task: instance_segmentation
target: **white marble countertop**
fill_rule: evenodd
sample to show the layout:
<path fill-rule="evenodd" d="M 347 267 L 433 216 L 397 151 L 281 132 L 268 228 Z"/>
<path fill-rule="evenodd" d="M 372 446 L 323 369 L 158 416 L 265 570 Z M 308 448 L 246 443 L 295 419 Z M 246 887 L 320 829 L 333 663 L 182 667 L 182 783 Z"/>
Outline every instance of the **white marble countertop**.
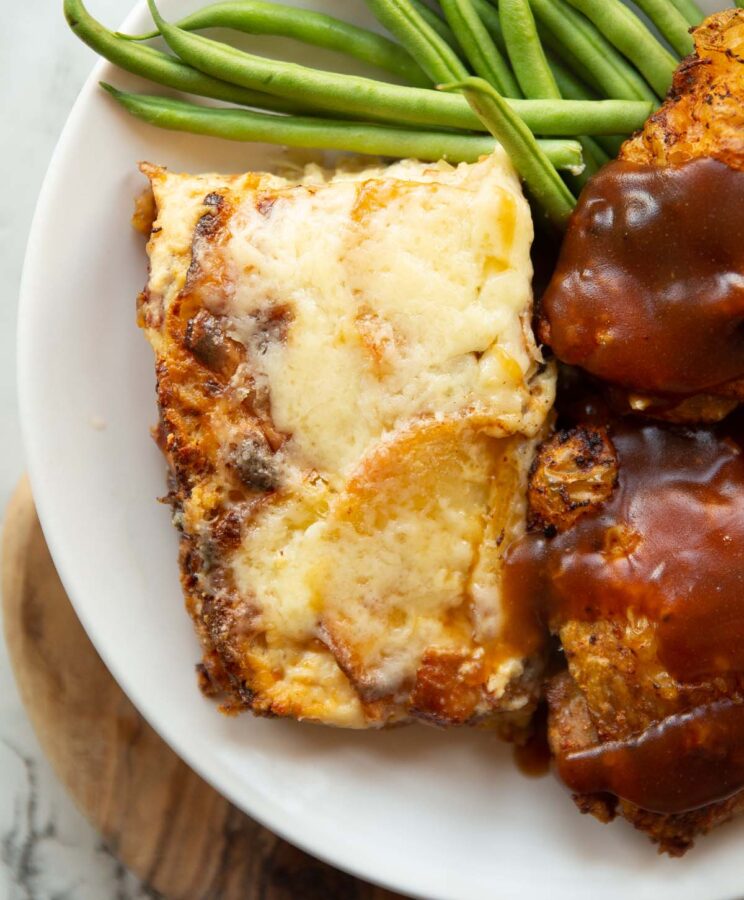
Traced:
<path fill-rule="evenodd" d="M 25 246 L 38 193 L 59 133 L 82 84 L 94 62 L 94 54 L 71 35 L 63 19 L 60 0 L 26 0 L 13 15 L 6 16 L 0 35 L 0 107 L 3 117 L 0 163 L 5 176 L 0 209 L 0 283 L 6 287 L 0 306 L 0 431 L 3 438 L 0 454 L 0 509 L 4 510 L 24 466 L 16 405 L 15 346 L 17 299 Z M 15 900 L 133 900 L 151 896 L 114 860 L 60 786 L 40 750 L 17 694 L 4 646 L 0 642 L 0 898 Z M 90 0 L 91 11 L 106 24 L 119 25 L 134 0 Z"/>

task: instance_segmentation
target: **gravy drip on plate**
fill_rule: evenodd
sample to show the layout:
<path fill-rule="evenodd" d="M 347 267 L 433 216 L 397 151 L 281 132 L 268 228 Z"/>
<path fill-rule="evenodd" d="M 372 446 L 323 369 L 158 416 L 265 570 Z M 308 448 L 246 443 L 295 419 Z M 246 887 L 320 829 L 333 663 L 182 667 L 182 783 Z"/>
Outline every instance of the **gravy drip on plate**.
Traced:
<path fill-rule="evenodd" d="M 576 365 L 618 386 L 652 393 L 688 395 L 716 388 L 744 376 L 744 173 L 713 159 L 703 158 L 679 165 L 662 167 L 614 161 L 589 182 L 572 217 L 555 274 L 542 300 L 541 336 L 563 362 Z"/>
<path fill-rule="evenodd" d="M 592 621 L 613 619 L 625 623 L 646 620 L 654 626 L 658 658 L 678 684 L 721 684 L 729 687 L 726 702 L 708 702 L 683 715 L 672 717 L 625 742 L 607 744 L 563 758 L 558 772 L 575 792 L 611 792 L 645 809 L 670 813 L 702 806 L 729 796 L 744 787 L 744 696 L 729 686 L 744 686 L 744 454 L 738 443 L 709 429 L 691 430 L 631 423 L 616 425 L 610 432 L 619 460 L 619 482 L 610 498 L 580 519 L 572 528 L 555 535 L 530 533 L 511 547 L 506 557 L 505 590 L 513 621 L 520 622 L 522 640 L 540 642 L 540 629 L 549 623 L 554 631 L 569 620 Z"/>

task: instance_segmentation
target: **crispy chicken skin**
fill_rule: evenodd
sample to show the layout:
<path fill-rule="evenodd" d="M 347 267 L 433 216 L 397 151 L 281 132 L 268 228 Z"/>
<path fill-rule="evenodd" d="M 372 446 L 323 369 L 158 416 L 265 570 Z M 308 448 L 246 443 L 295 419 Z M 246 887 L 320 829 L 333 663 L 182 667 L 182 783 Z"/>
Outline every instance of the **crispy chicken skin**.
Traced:
<path fill-rule="evenodd" d="M 574 795 L 574 800 L 580 812 L 592 815 L 604 824 L 620 816 L 645 833 L 658 845 L 659 851 L 675 857 L 684 855 L 692 846 L 696 838 L 729 821 L 744 810 L 744 792 L 740 792 L 731 798 L 691 812 L 669 815 L 648 812 L 606 793 L 600 794 Z M 569 673 L 565 672 L 553 679 L 548 687 L 549 719 L 549 740 L 552 753 L 559 759 L 571 753 L 576 753 L 596 745 L 599 738 L 592 714 L 591 695 L 582 691 Z M 616 683 L 627 677 L 627 665 L 623 666 L 622 638 L 609 642 L 609 656 L 603 658 L 601 649 L 594 645 L 594 652 L 603 667 L 617 673 Z M 579 648 L 574 655 L 573 669 L 582 667 L 582 652 Z M 656 721 L 659 715 L 649 718 L 647 713 L 646 721 Z M 646 692 L 643 696 L 650 700 L 654 694 Z M 632 691 L 634 683 L 631 677 L 628 683 Z M 637 696 L 641 696 L 641 689 L 636 688 Z"/>
<path fill-rule="evenodd" d="M 610 496 L 617 480 L 617 459 L 612 445 L 604 428 L 578 427 L 558 432 L 541 445 L 531 470 L 529 488 L 529 527 L 562 532 L 574 525 L 582 515 Z"/>
<path fill-rule="evenodd" d="M 672 165 L 703 157 L 715 158 L 738 170 L 744 169 L 744 9 L 730 9 L 709 17 L 693 32 L 696 52 L 683 61 L 677 71 L 666 102 L 648 121 L 641 132 L 625 143 L 620 153 L 620 159 L 628 162 Z"/>
<path fill-rule="evenodd" d="M 584 609 L 574 604 L 547 604 L 547 617 L 552 631 L 560 637 L 568 668 L 548 684 L 549 742 L 559 770 L 569 756 L 613 742 L 631 741 L 654 725 L 724 699 L 741 700 L 744 678 L 734 672 L 684 679 L 677 676 L 664 661 L 658 620 L 644 612 L 633 598 L 640 588 L 634 570 L 643 566 L 642 545 L 660 543 L 662 559 L 678 526 L 681 534 L 685 524 L 669 520 L 665 533 L 644 531 L 644 518 L 640 513 L 634 534 L 615 524 L 615 543 L 600 552 L 629 559 L 629 567 L 618 566 L 608 578 L 601 575 L 586 593 L 604 612 L 584 617 Z M 582 518 L 603 511 L 621 476 L 623 459 L 612 444 L 612 429 L 594 425 L 558 432 L 539 450 L 530 478 L 531 523 L 544 529 L 548 543 L 555 534 L 570 535 L 578 522 L 574 505 L 566 501 L 578 491 L 582 501 L 579 513 Z M 744 810 L 744 792 L 691 811 L 670 814 L 652 813 L 607 792 L 574 795 L 577 807 L 607 823 L 618 814 L 649 835 L 662 851 L 674 856 L 684 854 L 696 837 Z M 713 583 L 718 577 L 716 544 L 700 542 L 713 556 L 700 555 L 697 560 Z M 703 444 L 692 445 L 691 432 L 647 426 L 648 433 L 675 435 L 671 440 L 689 441 L 692 452 Z M 599 596 L 602 591 L 619 591 L 627 605 L 623 609 Z M 572 565 L 570 544 L 562 549 L 561 580 Z M 623 426 L 637 447 L 644 425 Z M 647 502 L 640 490 L 630 501 L 636 512 Z M 720 437 L 723 455 L 730 453 L 730 430 Z M 739 490 L 738 509 L 742 510 L 741 485 L 732 480 L 726 490 Z M 739 450 L 733 449 L 732 463 L 740 474 Z M 741 527 L 741 515 L 734 512 L 731 520 L 734 528 Z M 685 553 L 693 552 L 682 536 Z M 710 521 L 713 532 L 720 522 Z"/>
<path fill-rule="evenodd" d="M 623 145 L 619 158 L 627 162 L 663 165 L 673 165 L 704 157 L 714 158 L 737 170 L 744 170 L 744 9 L 729 9 L 710 17 L 694 31 L 695 53 L 682 62 L 677 71 L 666 102 L 647 122 L 644 129 Z M 671 422 L 713 422 L 721 420 L 744 399 L 744 381 L 740 380 L 726 386 L 715 394 L 702 394 L 676 402 L 650 397 L 628 397 L 626 403 L 637 410 Z"/>
<path fill-rule="evenodd" d="M 666 102 L 621 149 L 619 162 L 607 167 L 588 184 L 571 222 L 554 278 L 543 297 L 538 333 L 563 362 L 579 366 L 607 383 L 607 395 L 617 413 L 632 412 L 675 423 L 719 422 L 744 399 L 741 354 L 742 293 L 735 285 L 742 263 L 738 218 L 744 171 L 744 9 L 730 9 L 707 18 L 694 32 L 695 52 L 680 64 Z M 710 197 L 708 206 L 695 207 L 677 193 L 686 185 L 693 185 L 697 196 Z M 657 211 L 638 214 L 644 190 L 654 195 Z M 700 262 L 715 256 L 717 269 L 703 273 Z M 614 240 L 619 230 L 628 231 L 622 243 Z M 715 277 L 729 266 L 727 278 Z"/>

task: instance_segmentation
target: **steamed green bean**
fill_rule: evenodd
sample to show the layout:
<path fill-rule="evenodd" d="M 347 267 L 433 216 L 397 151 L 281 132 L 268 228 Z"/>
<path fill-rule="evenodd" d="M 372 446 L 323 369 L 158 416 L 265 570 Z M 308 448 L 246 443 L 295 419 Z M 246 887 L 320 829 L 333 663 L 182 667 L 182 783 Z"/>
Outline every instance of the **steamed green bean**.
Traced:
<path fill-rule="evenodd" d="M 218 27 L 234 29 L 243 33 L 282 36 L 345 54 L 394 74 L 408 83 L 423 86 L 432 84 L 405 50 L 389 39 L 376 33 L 347 23 L 334 17 L 313 11 L 260 0 L 229 0 L 207 6 L 178 21 L 177 26 L 185 30 L 199 30 Z M 157 29 L 144 35 L 130 36 L 134 40 L 148 39 L 160 35 Z"/>
<path fill-rule="evenodd" d="M 181 91 L 236 104 L 285 112 L 307 112 L 313 109 L 299 98 L 293 101 L 282 99 L 267 93 L 238 86 L 210 76 L 169 55 L 150 47 L 140 45 L 122 38 L 105 28 L 90 15 L 81 0 L 64 0 L 63 10 L 69 26 L 77 36 L 101 56 L 123 69 L 159 84 Z"/>
<path fill-rule="evenodd" d="M 561 95 L 564 99 L 587 100 L 598 99 L 598 93 L 584 81 L 567 66 L 553 53 L 546 50 L 546 57 Z"/>
<path fill-rule="evenodd" d="M 572 73 L 585 84 L 589 85 L 597 97 L 608 97 L 609 93 L 605 90 L 597 79 L 594 73 L 571 48 L 562 43 L 543 23 L 536 15 L 537 30 L 543 46 L 552 58 L 562 63 L 565 69 Z M 531 1 L 531 7 L 534 13 L 534 6 Z"/>
<path fill-rule="evenodd" d="M 365 0 L 367 5 L 378 19 L 401 43 L 434 83 L 465 77 L 468 73 L 466 68 L 451 46 L 444 40 L 408 0 Z"/>
<path fill-rule="evenodd" d="M 567 99 L 599 99 L 599 92 L 594 89 L 594 80 L 591 72 L 583 66 L 580 61 L 557 41 L 549 30 L 536 22 L 539 37 L 544 48 L 554 77 L 561 91 L 562 96 Z M 503 54 L 508 55 L 500 23 L 499 12 L 495 5 L 487 0 L 473 0 L 473 4 L 494 41 Z"/>
<path fill-rule="evenodd" d="M 254 141 L 296 147 L 337 150 L 388 157 L 412 157 L 427 161 L 436 161 L 443 158 L 453 162 L 474 162 L 493 151 L 496 142 L 491 136 L 432 132 L 388 126 L 307 117 L 279 116 L 242 109 L 206 107 L 177 100 L 120 91 L 107 84 L 101 84 L 130 114 L 157 127 L 239 141 Z M 574 140 L 541 140 L 538 145 L 557 168 L 571 172 L 579 171 L 582 167 L 581 146 Z"/>
<path fill-rule="evenodd" d="M 472 0 L 475 10 L 495 43 L 502 54 L 506 54 L 506 46 L 501 28 L 498 10 L 487 0 Z"/>
<path fill-rule="evenodd" d="M 422 0 L 409 0 L 410 4 L 427 23 L 457 54 L 462 60 L 463 54 L 461 49 L 454 34 L 445 20 Z"/>
<path fill-rule="evenodd" d="M 533 134 L 509 105 L 487 81 L 472 76 L 464 81 L 442 86 L 442 90 L 461 90 L 497 139 L 502 144 L 533 198 L 542 209 L 547 219 L 558 229 L 563 229 L 575 205 L 575 199 L 558 174 L 554 166 L 540 148 Z"/>
<path fill-rule="evenodd" d="M 542 44 L 570 70 L 603 97 L 619 99 L 646 99 L 652 102 L 657 100 L 656 95 L 639 75 L 587 19 L 562 0 L 530 0 L 530 5 L 536 20 L 537 28 Z M 480 0 L 490 4 L 498 16 L 499 0 Z"/>
<path fill-rule="evenodd" d="M 540 42 L 533 13 L 527 0 L 500 0 L 499 11 L 502 30 L 511 64 L 524 95 L 529 98 L 553 98 L 560 99 L 561 94 Z"/>
<path fill-rule="evenodd" d="M 507 61 L 502 54 L 479 15 L 472 0 L 440 0 L 440 4 L 447 19 L 475 73 L 486 79 L 490 83 L 503 95 L 514 98 L 522 96 L 518 83 Z"/>
<path fill-rule="evenodd" d="M 548 60 L 562 96 L 566 99 L 596 99 L 596 92 L 576 76 L 552 54 L 548 54 Z M 617 156 L 621 146 L 628 135 L 596 135 L 593 139 L 596 146 L 601 149 L 607 161 Z"/>
<path fill-rule="evenodd" d="M 689 23 L 682 13 L 678 10 L 670 0 L 635 0 L 636 4 L 648 17 L 656 27 L 660 33 L 682 58 L 695 50 L 689 31 Z"/>
<path fill-rule="evenodd" d="M 640 75 L 600 32 L 592 22 L 563 0 L 529 0 L 535 17 L 592 75 L 592 81 L 597 83 L 607 97 L 621 99 L 645 99 L 656 103 L 658 98 Z"/>
<path fill-rule="evenodd" d="M 245 87 L 264 91 L 289 100 L 302 99 L 317 108 L 354 117 L 410 125 L 419 125 L 472 130 L 487 130 L 464 98 L 421 88 L 399 86 L 360 77 L 326 72 L 290 63 L 279 63 L 239 51 L 199 35 L 179 29 L 163 20 L 154 5 L 153 0 L 149 0 L 155 21 L 171 49 L 184 60 L 204 72 Z M 640 127 L 651 112 L 651 105 L 643 102 L 611 101 L 544 101 L 510 100 L 515 112 L 535 132 L 545 136 L 572 136 L 576 134 L 613 134 L 630 132 Z"/>
<path fill-rule="evenodd" d="M 697 26 L 704 20 L 705 15 L 694 0 L 671 0 L 675 7 L 680 11 L 691 26 Z"/>
<path fill-rule="evenodd" d="M 561 92 L 549 64 L 538 35 L 536 23 L 527 0 L 500 0 L 499 10 L 508 52 L 523 91 L 528 98 L 546 98 L 561 99 Z M 589 137 L 582 136 L 578 138 L 582 146 L 586 169 L 579 175 L 570 180 L 579 191 L 586 182 L 609 158 L 599 146 Z"/>
<path fill-rule="evenodd" d="M 573 7 L 588 18 L 616 49 L 620 51 L 642 74 L 660 97 L 665 96 L 671 84 L 677 61 L 658 41 L 635 14 L 619 0 L 567 0 Z"/>

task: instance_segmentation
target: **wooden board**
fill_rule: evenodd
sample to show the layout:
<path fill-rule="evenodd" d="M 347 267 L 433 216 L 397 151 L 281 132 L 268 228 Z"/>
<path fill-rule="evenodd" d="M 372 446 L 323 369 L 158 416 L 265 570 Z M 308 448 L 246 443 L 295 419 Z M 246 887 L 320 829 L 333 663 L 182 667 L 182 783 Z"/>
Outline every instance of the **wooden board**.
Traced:
<path fill-rule="evenodd" d="M 312 858 L 277 837 L 241 813 L 186 766 L 143 720 L 105 668 L 77 619 L 54 568 L 35 511 L 29 485 L 24 478 L 8 508 L 3 534 L 2 585 L 6 638 L 21 696 L 45 753 L 81 810 L 99 830 L 114 853 L 150 887 L 171 900 L 358 900 L 392 900 L 396 895 L 364 883 Z"/>

